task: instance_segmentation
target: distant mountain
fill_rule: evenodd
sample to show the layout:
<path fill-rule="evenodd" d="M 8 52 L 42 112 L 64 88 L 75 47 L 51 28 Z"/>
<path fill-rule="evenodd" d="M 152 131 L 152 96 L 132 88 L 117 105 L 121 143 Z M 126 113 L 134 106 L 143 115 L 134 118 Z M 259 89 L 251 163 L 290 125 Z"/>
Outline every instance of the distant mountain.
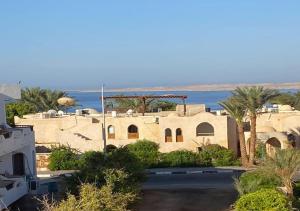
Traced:
<path fill-rule="evenodd" d="M 134 88 L 129 88 L 113 89 L 109 89 L 109 91 L 122 92 L 128 91 L 129 92 L 150 91 L 222 91 L 233 90 L 237 87 L 261 86 L 262 86 L 266 87 L 264 88 L 279 89 L 300 89 L 300 82 L 296 82 L 298 83 L 267 83 L 247 84 L 246 83 L 240 84 L 207 84 L 191 85 L 185 86 L 165 87 L 154 87 Z"/>
<path fill-rule="evenodd" d="M 251 84 L 247 83 L 233 84 L 199 84 L 184 86 L 160 87 L 151 87 L 129 88 L 107 89 L 104 91 L 117 92 L 133 92 L 154 91 L 228 91 L 233 90 L 237 87 L 261 86 L 262 86 L 266 87 L 264 88 L 279 89 L 300 89 L 300 82 L 296 82 L 292 83 L 255 83 Z M 99 90 L 68 90 L 71 91 L 92 92 L 99 92 Z"/>

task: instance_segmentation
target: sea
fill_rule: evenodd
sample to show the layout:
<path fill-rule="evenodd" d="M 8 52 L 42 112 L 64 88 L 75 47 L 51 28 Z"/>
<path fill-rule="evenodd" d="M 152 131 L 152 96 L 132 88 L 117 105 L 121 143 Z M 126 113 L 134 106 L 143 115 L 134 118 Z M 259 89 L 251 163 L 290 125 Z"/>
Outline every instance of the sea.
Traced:
<path fill-rule="evenodd" d="M 204 104 L 212 110 L 217 110 L 221 109 L 220 105 L 217 103 L 224 100 L 231 96 L 231 91 L 158 91 L 152 92 L 148 91 L 146 92 L 105 92 L 103 96 L 126 95 L 187 95 L 186 104 Z M 68 91 L 68 95 L 76 99 L 78 106 L 70 110 L 73 111 L 76 109 L 83 108 L 92 108 L 101 111 L 101 99 L 100 101 L 101 93 L 99 92 L 90 92 Z M 183 100 L 179 99 L 171 99 L 169 100 L 177 103 L 181 104 Z M 299 90 L 289 89 L 291 90 L 279 90 L 282 92 L 291 92 L 293 93 Z"/>

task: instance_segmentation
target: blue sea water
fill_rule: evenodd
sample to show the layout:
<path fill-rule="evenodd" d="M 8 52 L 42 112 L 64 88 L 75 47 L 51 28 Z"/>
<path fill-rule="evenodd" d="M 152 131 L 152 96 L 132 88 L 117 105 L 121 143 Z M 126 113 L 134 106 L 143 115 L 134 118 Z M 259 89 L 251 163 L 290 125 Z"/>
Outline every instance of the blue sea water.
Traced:
<path fill-rule="evenodd" d="M 204 104 L 213 110 L 221 109 L 217 102 L 224 100 L 231 95 L 229 91 L 157 91 L 155 92 L 124 92 L 120 93 L 116 92 L 106 92 L 104 96 L 121 95 L 119 94 L 126 95 L 166 95 L 170 94 L 175 95 L 187 95 L 186 104 Z M 69 95 L 77 100 L 78 105 L 79 103 L 79 108 L 93 108 L 101 112 L 101 100 L 100 102 L 101 92 L 75 92 L 71 91 L 73 92 L 68 92 Z M 179 103 L 183 102 L 179 99 L 175 99 L 171 101 Z"/>
<path fill-rule="evenodd" d="M 169 95 L 167 94 L 176 95 L 187 95 L 188 97 L 186 101 L 187 104 L 204 104 L 213 110 L 217 110 L 221 108 L 218 103 L 219 102 L 226 99 L 231 95 L 231 91 L 156 91 L 154 92 L 121 92 L 123 93 L 115 92 L 105 92 L 105 96 L 121 95 Z M 70 96 L 76 99 L 79 106 L 76 108 L 93 108 L 101 112 L 101 100 L 100 102 L 101 92 L 77 92 L 73 91 L 68 93 Z M 281 90 L 281 92 L 295 92 L 300 90 L 291 89 L 289 90 Z M 179 103 L 183 103 L 180 99 L 176 99 L 171 101 Z M 72 111 L 76 110 L 73 107 Z"/>

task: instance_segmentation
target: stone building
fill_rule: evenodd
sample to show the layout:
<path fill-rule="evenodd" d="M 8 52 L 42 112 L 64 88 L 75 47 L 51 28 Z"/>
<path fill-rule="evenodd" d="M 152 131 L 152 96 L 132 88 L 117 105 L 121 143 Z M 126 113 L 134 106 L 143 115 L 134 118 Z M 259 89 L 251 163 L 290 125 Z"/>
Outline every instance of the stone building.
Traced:
<path fill-rule="evenodd" d="M 137 140 L 142 139 L 147 139 L 158 143 L 162 152 L 167 152 L 180 149 L 184 149 L 196 151 L 204 145 L 209 144 L 218 144 L 237 152 L 237 138 L 235 121 L 227 115 L 219 115 L 209 112 L 205 112 L 205 105 L 187 105 L 186 112 L 183 116 L 182 109 L 178 108 L 177 111 L 169 112 L 147 113 L 143 115 L 136 113 L 130 115 L 122 114 L 106 114 L 106 131 L 107 145 L 112 145 L 118 147 L 133 143 Z M 28 124 L 34 126 L 37 146 L 42 146 L 49 147 L 52 145 L 67 144 L 80 151 L 97 150 L 102 150 L 103 146 L 102 129 L 102 114 L 96 114 L 72 115 L 54 116 L 43 114 L 37 114 L 33 115 L 28 115 L 21 119 L 16 117 L 16 124 Z"/>

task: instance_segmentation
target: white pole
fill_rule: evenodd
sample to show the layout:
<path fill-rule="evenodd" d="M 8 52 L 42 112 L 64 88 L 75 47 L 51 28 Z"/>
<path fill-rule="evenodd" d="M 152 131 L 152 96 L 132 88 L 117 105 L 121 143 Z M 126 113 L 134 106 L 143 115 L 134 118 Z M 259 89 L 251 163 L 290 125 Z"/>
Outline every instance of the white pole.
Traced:
<path fill-rule="evenodd" d="M 104 144 L 103 149 L 104 154 L 106 154 L 106 133 L 105 118 L 105 112 L 104 97 L 104 86 L 102 83 L 102 92 L 101 90 L 102 95 L 101 100 L 102 98 L 102 117 L 103 119 L 102 128 L 103 144 Z"/>

